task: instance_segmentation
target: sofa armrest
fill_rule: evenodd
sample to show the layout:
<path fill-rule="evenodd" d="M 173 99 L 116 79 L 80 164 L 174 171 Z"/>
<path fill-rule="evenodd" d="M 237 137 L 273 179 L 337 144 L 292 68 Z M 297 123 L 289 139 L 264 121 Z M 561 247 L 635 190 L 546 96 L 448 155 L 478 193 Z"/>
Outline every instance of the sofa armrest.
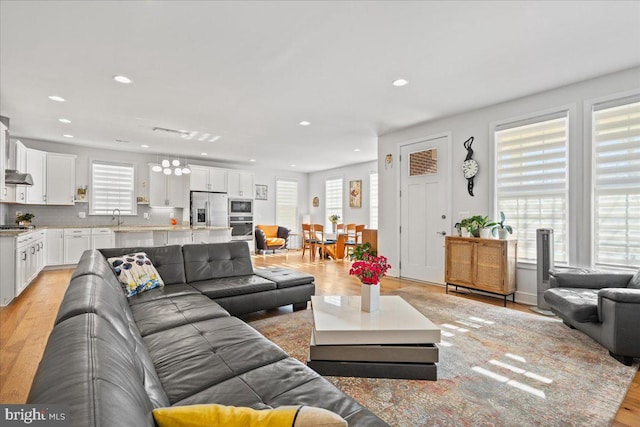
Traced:
<path fill-rule="evenodd" d="M 279 226 L 278 228 L 277 237 L 285 239 L 285 248 L 288 247 L 288 241 L 289 235 L 291 230 L 285 227 Z"/>
<path fill-rule="evenodd" d="M 640 357 L 640 328 L 637 327 L 640 323 L 640 289 L 621 289 L 602 289 L 598 294 L 598 315 L 602 325 L 600 337 L 600 342 L 614 354 L 622 356 L 635 357 Z"/>
<path fill-rule="evenodd" d="M 632 274 L 608 272 L 599 270 L 574 268 L 550 269 L 550 287 L 583 288 L 593 289 L 612 288 L 626 288 L 633 276 Z"/>
<path fill-rule="evenodd" d="M 266 236 L 263 230 L 259 228 L 255 227 L 255 234 L 256 248 L 259 250 L 266 250 L 267 248 Z"/>

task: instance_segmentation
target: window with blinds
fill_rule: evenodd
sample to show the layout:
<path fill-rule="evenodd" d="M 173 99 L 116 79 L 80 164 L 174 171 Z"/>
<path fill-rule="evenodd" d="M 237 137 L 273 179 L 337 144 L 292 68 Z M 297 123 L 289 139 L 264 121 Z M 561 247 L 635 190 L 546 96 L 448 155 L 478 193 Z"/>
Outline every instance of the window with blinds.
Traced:
<path fill-rule="evenodd" d="M 498 126 L 495 130 L 496 158 L 496 191 L 497 209 L 504 212 L 507 223 L 513 227 L 518 239 L 518 262 L 536 262 L 536 228 L 550 228 L 554 230 L 554 241 L 555 263 L 568 263 L 568 111 L 559 113 Z"/>
<path fill-rule="evenodd" d="M 373 171 L 370 175 L 370 191 L 369 198 L 370 202 L 369 221 L 369 228 L 374 229 L 378 229 L 378 173 L 373 173 Z"/>
<path fill-rule="evenodd" d="M 331 230 L 332 224 L 329 220 L 329 216 L 336 214 L 340 216 L 338 223 L 342 223 L 344 219 L 343 214 L 343 178 L 337 178 L 335 179 L 327 179 L 325 182 L 325 197 L 326 201 L 325 208 L 325 226 L 327 230 Z"/>
<path fill-rule="evenodd" d="M 594 105 L 592 114 L 593 182 L 594 235 L 592 241 L 595 266 L 640 267 L 640 96 Z"/>
<path fill-rule="evenodd" d="M 98 161 L 93 161 L 91 165 L 91 182 L 90 213 L 97 215 L 105 214 L 111 215 L 114 209 L 119 209 L 122 215 L 136 215 L 135 190 L 135 170 L 133 164 L 114 163 Z"/>
<path fill-rule="evenodd" d="M 292 230 L 298 230 L 298 226 L 297 222 L 298 218 L 298 182 L 294 180 L 282 179 L 278 178 L 276 181 L 276 221 L 277 225 L 286 227 Z"/>

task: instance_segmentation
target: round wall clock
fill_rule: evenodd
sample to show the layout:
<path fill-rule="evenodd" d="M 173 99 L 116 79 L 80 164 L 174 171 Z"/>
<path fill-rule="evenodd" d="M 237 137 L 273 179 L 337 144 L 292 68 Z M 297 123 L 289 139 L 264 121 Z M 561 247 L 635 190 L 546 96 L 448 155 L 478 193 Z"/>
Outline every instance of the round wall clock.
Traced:
<path fill-rule="evenodd" d="M 463 161 L 462 169 L 464 177 L 468 180 L 467 187 L 468 193 L 473 197 L 474 178 L 477 174 L 479 170 L 479 166 L 476 160 L 472 160 L 473 151 L 471 148 L 472 143 L 474 140 L 473 136 L 464 142 L 464 146 L 467 150 L 467 155 L 464 162 Z"/>

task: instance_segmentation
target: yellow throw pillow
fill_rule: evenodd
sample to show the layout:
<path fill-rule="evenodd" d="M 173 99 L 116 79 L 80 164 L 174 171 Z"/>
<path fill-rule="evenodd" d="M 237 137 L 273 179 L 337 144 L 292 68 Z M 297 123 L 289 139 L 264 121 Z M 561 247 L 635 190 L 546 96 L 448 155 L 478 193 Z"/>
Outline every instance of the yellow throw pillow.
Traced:
<path fill-rule="evenodd" d="M 347 422 L 338 415 L 330 411 L 319 408 L 302 406 L 284 406 L 273 409 L 257 410 L 245 407 L 238 407 L 213 404 L 205 404 L 201 405 L 179 406 L 153 409 L 153 415 L 159 427 L 213 427 L 217 426 L 232 427 L 347 427 Z"/>

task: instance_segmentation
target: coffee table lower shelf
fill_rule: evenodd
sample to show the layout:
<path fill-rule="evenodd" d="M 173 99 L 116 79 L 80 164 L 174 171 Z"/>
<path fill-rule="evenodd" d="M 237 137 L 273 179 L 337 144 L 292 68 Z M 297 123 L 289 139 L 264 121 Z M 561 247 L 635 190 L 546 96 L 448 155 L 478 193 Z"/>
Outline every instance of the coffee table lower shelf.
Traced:
<path fill-rule="evenodd" d="M 396 363 L 374 362 L 332 361 L 309 360 L 309 358 L 306 365 L 321 375 L 334 376 L 355 377 L 378 378 L 429 380 L 433 381 L 437 380 L 437 367 L 435 363 L 418 364 L 416 363 Z"/>

